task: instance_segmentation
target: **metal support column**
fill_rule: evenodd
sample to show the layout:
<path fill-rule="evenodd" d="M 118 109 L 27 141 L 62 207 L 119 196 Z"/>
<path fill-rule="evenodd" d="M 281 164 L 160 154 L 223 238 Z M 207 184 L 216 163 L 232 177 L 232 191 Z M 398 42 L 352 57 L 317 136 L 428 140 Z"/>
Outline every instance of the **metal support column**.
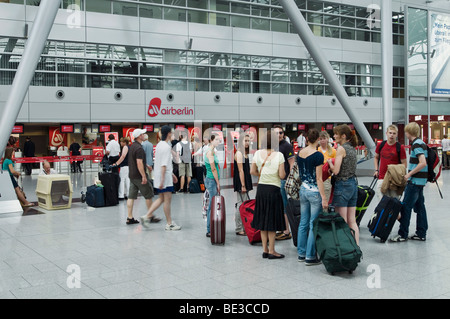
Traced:
<path fill-rule="evenodd" d="M 279 0 L 279 1 L 301 39 L 304 44 L 324 76 L 333 92 L 334 93 L 357 130 L 371 154 L 374 155 L 376 146 L 370 134 L 362 122 L 352 108 L 350 104 L 348 96 L 342 85 L 336 75 L 331 65 L 323 53 L 322 49 L 317 45 L 315 37 L 294 1 L 295 0 Z"/>
<path fill-rule="evenodd" d="M 383 0 L 381 4 L 381 40 L 382 62 L 382 92 L 383 114 L 383 136 L 386 140 L 386 130 L 388 126 L 392 124 L 392 91 L 393 85 L 392 81 L 393 75 L 393 38 L 392 34 L 393 30 L 392 25 L 392 5 L 391 0 Z"/>
<path fill-rule="evenodd" d="M 0 155 L 4 152 L 8 139 L 12 131 L 26 95 L 28 89 L 33 77 L 42 52 L 45 46 L 48 37 L 53 25 L 61 0 L 42 0 L 39 6 L 38 12 L 34 21 L 30 35 L 26 43 L 23 55 L 11 87 L 10 93 L 5 105 L 3 112 L 0 117 Z"/>

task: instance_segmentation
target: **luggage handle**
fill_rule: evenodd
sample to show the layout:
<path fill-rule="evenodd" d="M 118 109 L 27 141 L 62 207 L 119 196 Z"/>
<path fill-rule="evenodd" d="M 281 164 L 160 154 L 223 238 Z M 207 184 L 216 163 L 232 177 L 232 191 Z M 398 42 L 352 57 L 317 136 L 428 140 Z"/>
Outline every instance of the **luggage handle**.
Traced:
<path fill-rule="evenodd" d="M 374 187 L 375 187 L 378 180 L 378 177 L 376 176 L 375 175 L 370 185 L 369 186 L 370 189 L 374 189 Z"/>

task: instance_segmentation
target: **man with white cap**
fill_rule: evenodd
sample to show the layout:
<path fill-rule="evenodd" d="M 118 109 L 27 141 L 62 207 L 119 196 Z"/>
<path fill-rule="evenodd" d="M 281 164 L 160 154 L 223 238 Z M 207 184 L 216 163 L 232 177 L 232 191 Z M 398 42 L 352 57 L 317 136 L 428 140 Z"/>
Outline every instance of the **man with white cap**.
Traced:
<path fill-rule="evenodd" d="M 137 197 L 139 191 L 146 201 L 147 208 L 150 209 L 154 192 L 145 169 L 146 167 L 146 155 L 142 145 L 146 131 L 143 129 L 135 129 L 132 134 L 134 138 L 134 143 L 129 146 L 128 158 L 130 186 L 128 194 L 127 207 L 128 210 L 127 225 L 140 223 L 133 216 L 133 209 L 134 201 Z M 161 221 L 151 213 L 149 213 L 149 222 L 155 223 Z"/>
<path fill-rule="evenodd" d="M 174 223 L 171 217 L 171 204 L 173 188 L 173 183 L 178 181 L 173 172 L 173 167 L 172 163 L 173 159 L 172 154 L 171 140 L 172 132 L 169 126 L 166 125 L 161 128 L 161 141 L 157 144 L 155 152 L 155 159 L 153 175 L 154 175 L 154 185 L 156 192 L 159 196 L 153 203 L 147 214 L 141 217 L 142 226 L 147 227 L 151 221 L 151 217 L 154 211 L 160 207 L 163 203 L 163 209 L 167 222 L 165 230 L 169 231 L 178 230 L 182 228 Z"/>

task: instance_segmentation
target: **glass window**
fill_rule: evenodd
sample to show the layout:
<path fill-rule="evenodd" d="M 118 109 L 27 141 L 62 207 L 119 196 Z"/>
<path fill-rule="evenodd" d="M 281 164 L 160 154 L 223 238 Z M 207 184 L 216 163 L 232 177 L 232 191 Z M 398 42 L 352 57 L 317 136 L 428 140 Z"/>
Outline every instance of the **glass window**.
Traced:
<path fill-rule="evenodd" d="M 185 63 L 187 63 L 187 56 L 186 51 L 172 50 L 165 50 L 164 59 L 165 62 Z"/>
<path fill-rule="evenodd" d="M 307 1 L 307 9 L 311 11 L 317 11 L 322 12 L 323 10 L 323 3 L 320 1 Z"/>
<path fill-rule="evenodd" d="M 269 10 L 271 10 L 271 16 L 272 18 L 281 19 L 288 19 L 288 17 L 285 12 L 283 8 L 275 8 L 273 7 Z"/>
<path fill-rule="evenodd" d="M 230 12 L 230 1 L 222 0 L 217 0 L 215 4 L 215 8 L 213 7 L 213 3 L 211 3 L 211 10 L 215 10 L 225 12 Z"/>
<path fill-rule="evenodd" d="M 208 23 L 212 24 L 224 26 L 230 26 L 230 16 L 228 15 L 222 14 L 210 13 L 209 16 L 210 22 Z"/>
<path fill-rule="evenodd" d="M 17 56 L 8 54 L 2 54 L 4 55 L 0 55 L 0 69 L 17 69 L 21 60 L 21 56 Z M 2 76 L 1 74 L 0 79 L 3 75 L 4 71 L 1 71 Z"/>
<path fill-rule="evenodd" d="M 107 60 L 87 60 L 86 63 L 86 72 L 91 73 L 107 73 L 112 74 L 112 62 Z"/>
<path fill-rule="evenodd" d="M 113 54 L 113 58 L 115 59 L 126 60 L 139 60 L 139 48 L 131 46 L 114 46 Z"/>
<path fill-rule="evenodd" d="M 253 56 L 252 59 L 252 67 L 255 68 L 259 69 L 266 68 L 266 69 L 270 68 L 270 65 L 271 59 L 267 57 L 263 57 Z"/>
<path fill-rule="evenodd" d="M 255 18 L 251 18 L 251 27 L 252 29 L 261 30 L 265 30 L 269 31 L 270 29 L 270 20 L 266 19 Z"/>
<path fill-rule="evenodd" d="M 206 91 L 206 92 L 210 91 L 210 90 L 209 86 L 210 82 L 209 80 L 188 80 L 188 91 Z"/>
<path fill-rule="evenodd" d="M 136 77 L 127 77 L 123 76 L 125 77 L 115 77 L 113 78 L 114 84 L 114 88 L 131 89 L 138 89 L 139 87 L 139 79 Z"/>
<path fill-rule="evenodd" d="M 325 2 L 323 11 L 326 13 L 338 15 L 340 14 L 339 5 L 340 4 Z"/>
<path fill-rule="evenodd" d="M 231 82 L 229 81 L 211 81 L 211 91 L 214 92 L 231 92 Z"/>
<path fill-rule="evenodd" d="M 341 38 L 344 39 L 355 40 L 355 30 L 349 29 L 341 29 Z"/>
<path fill-rule="evenodd" d="M 56 86 L 56 74 L 54 73 L 50 73 L 36 72 L 32 80 L 31 85 L 34 86 Z"/>
<path fill-rule="evenodd" d="M 186 0 L 164 0 L 164 4 L 172 6 L 177 6 L 186 7 Z"/>
<path fill-rule="evenodd" d="M 306 95 L 307 93 L 307 85 L 291 84 L 290 87 L 290 94 L 297 94 Z"/>
<path fill-rule="evenodd" d="M 325 15 L 324 16 L 324 24 L 331 25 L 339 26 L 340 24 L 340 18 L 339 16 Z"/>
<path fill-rule="evenodd" d="M 251 67 L 251 57 L 246 55 L 233 55 L 232 58 L 232 64 L 233 66 L 242 67 Z"/>
<path fill-rule="evenodd" d="M 147 63 L 140 63 L 140 74 L 143 75 L 162 76 L 163 74 L 163 65 L 159 64 Z"/>
<path fill-rule="evenodd" d="M 211 67 L 211 78 L 226 79 L 230 79 L 231 77 L 231 69 L 227 68 L 213 67 Z"/>
<path fill-rule="evenodd" d="M 272 58 L 271 65 L 272 69 L 281 70 L 287 70 L 288 68 L 289 61 L 288 59 L 280 58 Z"/>
<path fill-rule="evenodd" d="M 160 78 L 140 78 L 140 87 L 141 89 L 152 90 L 162 90 L 163 88 L 163 80 Z"/>
<path fill-rule="evenodd" d="M 111 5 L 112 7 L 112 2 L 109 0 L 100 0 L 92 1 L 92 0 L 86 2 L 86 11 L 104 13 L 110 13 L 112 12 Z"/>
<path fill-rule="evenodd" d="M 145 5 L 145 6 L 141 4 L 139 7 L 139 13 L 140 17 L 158 19 L 162 19 L 162 9 L 161 7 Z"/>
<path fill-rule="evenodd" d="M 249 17 L 241 16 L 236 16 L 232 15 L 231 18 L 231 26 L 233 27 L 248 28 L 246 29 L 250 28 L 250 19 Z"/>
<path fill-rule="evenodd" d="M 132 16 L 136 17 L 138 16 L 137 11 L 137 4 L 126 3 L 116 2 L 112 2 L 113 4 L 113 14 L 128 16 Z"/>
<path fill-rule="evenodd" d="M 114 74 L 133 74 L 137 75 L 139 71 L 139 63 L 137 62 L 123 61 L 116 61 L 118 62 L 114 62 Z"/>
<path fill-rule="evenodd" d="M 249 93 L 253 92 L 252 91 L 252 83 L 250 82 L 237 81 L 233 81 L 232 84 L 232 92 Z"/>
<path fill-rule="evenodd" d="M 340 11 L 341 15 L 348 16 L 355 16 L 355 7 L 351 6 L 343 5 L 340 6 Z"/>
<path fill-rule="evenodd" d="M 141 48 L 140 51 L 141 58 L 143 61 L 156 62 L 163 62 L 163 51 L 160 49 Z"/>
<path fill-rule="evenodd" d="M 16 71 L 2 71 L 2 76 L 0 76 L 0 84 L 3 85 L 11 85 L 14 79 Z"/>
<path fill-rule="evenodd" d="M 58 84 L 56 84 L 60 87 L 85 87 L 85 75 L 79 74 L 70 74 L 58 73 Z"/>
<path fill-rule="evenodd" d="M 187 75 L 187 69 L 185 65 L 174 65 L 166 64 L 164 67 L 164 75 L 167 76 L 186 77 Z"/>
<path fill-rule="evenodd" d="M 40 60 L 37 66 L 36 70 L 55 71 L 56 67 L 55 62 L 56 62 L 54 57 L 45 57 L 41 56 Z"/>
<path fill-rule="evenodd" d="M 343 17 L 341 17 L 341 26 L 346 27 L 355 28 L 355 19 L 351 18 Z"/>
<path fill-rule="evenodd" d="M 272 81 L 275 82 L 288 82 L 289 73 L 286 71 L 272 71 Z"/>
<path fill-rule="evenodd" d="M 271 22 L 271 31 L 278 32 L 283 32 L 287 33 L 289 31 L 288 28 L 289 25 L 287 21 L 283 21 L 273 20 Z"/>
<path fill-rule="evenodd" d="M 269 17 L 270 15 L 270 10 L 268 7 L 252 5 L 251 8 L 251 15 L 256 16 L 265 17 Z"/>
<path fill-rule="evenodd" d="M 180 21 L 185 22 L 186 20 L 186 10 L 168 7 L 165 7 L 163 11 L 164 13 L 164 19 L 167 20 Z"/>
<path fill-rule="evenodd" d="M 187 80 L 181 79 L 164 79 L 164 90 L 168 90 L 185 91 L 187 90 Z"/>
<path fill-rule="evenodd" d="M 86 44 L 86 57 L 89 58 L 102 58 L 100 59 L 107 58 L 112 58 L 112 53 L 113 55 L 112 49 L 113 49 L 111 45 L 91 44 Z"/>
<path fill-rule="evenodd" d="M 58 72 L 85 72 L 85 61 L 82 59 L 76 59 L 58 58 L 57 61 L 57 68 Z"/>
<path fill-rule="evenodd" d="M 210 77 L 210 68 L 206 66 L 188 66 L 188 77 L 203 78 L 209 79 Z"/>
<path fill-rule="evenodd" d="M 209 53 L 205 52 L 197 52 L 196 54 L 195 63 L 198 64 L 204 64 L 208 65 L 210 64 L 209 57 Z"/>
<path fill-rule="evenodd" d="M 84 58 L 85 56 L 85 44 L 83 43 L 60 42 L 59 42 L 56 45 L 57 51 L 57 55 L 61 55 L 69 57 L 75 57 Z"/>
<path fill-rule="evenodd" d="M 250 5 L 248 4 L 243 4 L 231 2 L 231 12 L 234 13 L 249 15 L 250 15 Z"/>
<path fill-rule="evenodd" d="M 196 11 L 190 10 L 187 12 L 188 16 L 188 22 L 207 24 L 208 24 L 208 12 L 202 11 Z"/>
<path fill-rule="evenodd" d="M 273 84 L 272 85 L 272 94 L 288 94 L 289 92 L 289 85 L 286 83 L 275 83 Z"/>
<path fill-rule="evenodd" d="M 236 80 L 251 80 L 251 76 L 252 72 L 250 69 L 233 69 L 232 72 L 232 78 Z"/>
<path fill-rule="evenodd" d="M 210 1 L 200 0 L 188 0 L 187 5 L 188 7 L 195 8 L 204 9 L 208 9 L 208 2 Z"/>
<path fill-rule="evenodd" d="M 88 75 L 87 78 L 87 87 L 98 88 L 111 88 L 113 87 L 112 82 L 112 76 L 108 75 Z"/>
<path fill-rule="evenodd" d="M 340 30 L 339 28 L 327 27 L 326 26 L 322 28 L 323 32 L 323 36 L 325 37 L 334 38 L 339 38 L 340 36 Z"/>

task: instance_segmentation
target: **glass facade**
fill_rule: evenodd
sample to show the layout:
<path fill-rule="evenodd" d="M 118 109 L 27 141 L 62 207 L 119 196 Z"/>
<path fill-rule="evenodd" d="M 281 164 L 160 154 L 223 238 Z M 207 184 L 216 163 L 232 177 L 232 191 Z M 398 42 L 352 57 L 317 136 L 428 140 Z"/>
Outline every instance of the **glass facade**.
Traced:
<path fill-rule="evenodd" d="M 48 86 L 164 90 L 258 93 L 318 95 L 333 95 L 319 69 L 313 60 L 231 54 L 212 52 L 190 51 L 117 45 L 48 41 L 42 54 L 32 84 L 36 86 Z M 332 65 L 349 96 L 364 96 L 381 97 L 381 65 L 335 62 L 331 61 Z M 23 53 L 25 39 L 9 38 L 0 38 L 0 71 L 4 74 L 0 78 L 0 85 L 10 85 Z M 402 67 L 394 67 L 394 97 L 404 97 L 404 72 Z"/>
<path fill-rule="evenodd" d="M 79 9 L 94 12 L 148 18 L 216 25 L 272 31 L 290 33 L 296 33 L 278 0 L 147 0 L 62 0 L 61 8 Z M 381 43 L 381 37 L 379 20 L 374 19 L 374 15 L 370 8 L 315 0 L 296 0 L 297 5 L 308 23 L 311 29 L 316 36 L 354 40 Z M 393 12 L 392 16 L 393 30 L 393 43 L 397 45 L 404 45 L 404 14 L 400 12 Z M 9 3 L 33 5 L 39 5 L 40 0 L 11 0 Z"/>

